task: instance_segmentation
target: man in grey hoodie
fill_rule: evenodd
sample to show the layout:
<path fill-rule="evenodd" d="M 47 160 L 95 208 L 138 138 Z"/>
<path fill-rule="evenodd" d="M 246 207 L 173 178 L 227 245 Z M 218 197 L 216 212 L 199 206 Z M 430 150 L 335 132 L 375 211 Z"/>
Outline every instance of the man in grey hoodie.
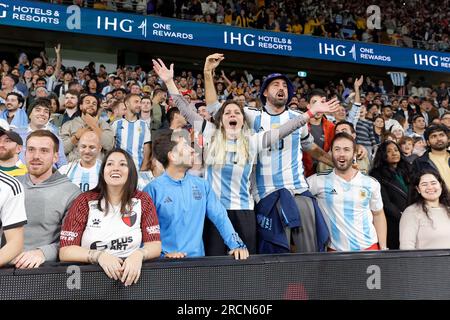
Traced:
<path fill-rule="evenodd" d="M 25 204 L 28 220 L 24 233 L 25 237 L 24 250 L 13 262 L 17 268 L 36 268 L 46 261 L 56 261 L 58 256 L 60 231 L 63 219 L 75 198 L 80 194 L 80 190 L 64 175 L 53 169 L 53 165 L 58 161 L 59 139 L 49 130 L 35 130 L 27 137 L 25 157 L 28 174 L 22 176 L 20 180 L 25 190 Z"/>

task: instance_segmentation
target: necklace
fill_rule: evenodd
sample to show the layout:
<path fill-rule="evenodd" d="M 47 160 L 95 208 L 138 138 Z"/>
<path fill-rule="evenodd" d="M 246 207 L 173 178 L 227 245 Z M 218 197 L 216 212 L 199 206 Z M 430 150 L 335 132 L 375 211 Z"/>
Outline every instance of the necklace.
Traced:
<path fill-rule="evenodd" d="M 116 205 L 114 205 L 111 203 L 108 204 L 111 206 L 114 216 L 115 215 L 119 213 L 120 213 L 121 206 L 120 204 Z"/>

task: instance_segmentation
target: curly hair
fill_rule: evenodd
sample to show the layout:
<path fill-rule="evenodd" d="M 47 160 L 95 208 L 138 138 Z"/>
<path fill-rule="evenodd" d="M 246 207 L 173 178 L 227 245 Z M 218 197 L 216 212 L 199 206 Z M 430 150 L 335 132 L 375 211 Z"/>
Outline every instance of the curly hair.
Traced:
<path fill-rule="evenodd" d="M 425 200 L 422 196 L 417 189 L 420 183 L 421 179 L 424 175 L 429 174 L 433 175 L 438 181 L 442 189 L 441 194 L 439 198 L 439 203 L 443 205 L 446 209 L 450 218 L 450 198 L 449 194 L 448 189 L 444 181 L 440 175 L 436 170 L 430 169 L 424 169 L 415 175 L 412 180 L 412 187 L 410 188 L 409 199 L 409 205 L 416 204 L 420 205 L 427 216 L 429 218 L 427 205 Z"/>

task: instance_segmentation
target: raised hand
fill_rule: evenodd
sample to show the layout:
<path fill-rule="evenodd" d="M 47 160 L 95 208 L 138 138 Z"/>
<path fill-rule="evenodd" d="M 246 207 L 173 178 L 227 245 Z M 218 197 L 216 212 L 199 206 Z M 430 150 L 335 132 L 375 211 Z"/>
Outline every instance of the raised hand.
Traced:
<path fill-rule="evenodd" d="M 153 65 L 153 69 L 156 73 L 161 79 L 165 83 L 171 80 L 173 80 L 174 72 L 174 68 L 173 70 L 174 65 L 173 62 L 170 66 L 170 69 L 167 69 L 167 68 L 163 61 L 160 59 L 154 60 L 156 59 L 152 59 Z"/>
<path fill-rule="evenodd" d="M 362 76 L 358 79 L 359 78 L 355 79 L 354 86 L 355 90 L 360 88 L 360 87 L 363 83 L 364 77 L 363 79 L 363 75 L 360 75 Z"/>
<path fill-rule="evenodd" d="M 56 55 L 59 55 L 61 50 L 61 44 L 59 44 L 55 47 L 54 47 Z"/>
<path fill-rule="evenodd" d="M 339 104 L 340 106 L 340 101 L 336 98 L 334 98 L 328 101 L 325 101 L 325 99 L 316 101 L 311 105 L 311 109 L 310 109 L 313 114 L 320 113 L 332 113 L 336 111 L 337 111 Z"/>
<path fill-rule="evenodd" d="M 213 71 L 220 63 L 224 58 L 224 55 L 219 53 L 215 53 L 206 57 L 204 68 L 204 71 Z"/>

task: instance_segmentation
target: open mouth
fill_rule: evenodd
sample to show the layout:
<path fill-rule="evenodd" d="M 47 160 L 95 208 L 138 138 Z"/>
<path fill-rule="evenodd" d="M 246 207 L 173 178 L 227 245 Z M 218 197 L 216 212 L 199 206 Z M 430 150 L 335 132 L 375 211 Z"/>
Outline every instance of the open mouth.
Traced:
<path fill-rule="evenodd" d="M 110 178 L 115 179 L 120 179 L 121 177 L 121 175 L 119 174 L 114 174 L 110 175 Z"/>
<path fill-rule="evenodd" d="M 237 121 L 235 120 L 230 120 L 229 124 L 231 128 L 235 129 L 237 125 Z"/>
<path fill-rule="evenodd" d="M 285 97 L 284 91 L 279 91 L 277 94 L 277 98 L 280 98 L 281 99 Z"/>

